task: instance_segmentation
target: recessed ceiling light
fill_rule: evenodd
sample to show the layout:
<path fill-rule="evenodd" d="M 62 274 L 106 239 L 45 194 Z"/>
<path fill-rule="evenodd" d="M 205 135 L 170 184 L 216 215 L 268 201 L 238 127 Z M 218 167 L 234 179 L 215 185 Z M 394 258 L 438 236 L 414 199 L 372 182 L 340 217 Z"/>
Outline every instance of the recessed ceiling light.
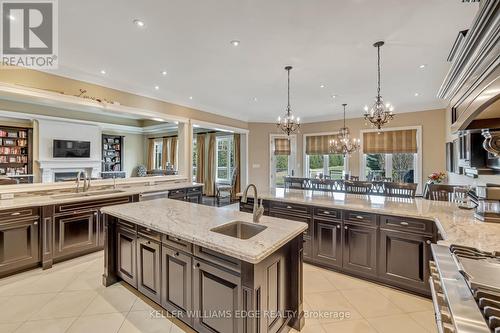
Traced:
<path fill-rule="evenodd" d="M 338 96 L 334 94 L 335 95 L 330 96 L 334 99 Z"/>
<path fill-rule="evenodd" d="M 168 75 L 167 74 L 167 71 L 165 70 L 164 70 L 160 73 L 164 76 Z"/>
<path fill-rule="evenodd" d="M 145 22 L 140 19 L 134 19 L 133 22 L 137 27 L 141 28 L 145 27 Z"/>
<path fill-rule="evenodd" d="M 235 47 L 240 45 L 240 41 L 238 40 L 231 40 L 230 43 L 231 45 L 235 46 Z"/>
<path fill-rule="evenodd" d="M 326 85 L 322 84 L 321 83 L 320 88 L 325 88 L 325 86 Z"/>
<path fill-rule="evenodd" d="M 418 97 L 419 95 L 418 91 L 417 93 L 416 91 L 414 94 L 415 97 Z"/>
<path fill-rule="evenodd" d="M 189 96 L 189 99 L 192 100 L 193 100 L 193 96 Z"/>
<path fill-rule="evenodd" d="M 419 66 L 420 69 L 424 69 L 427 65 L 426 64 L 422 64 Z"/>
<path fill-rule="evenodd" d="M 155 90 L 159 90 L 161 88 L 157 85 L 155 86 L 154 87 Z"/>
<path fill-rule="evenodd" d="M 161 118 L 152 118 L 152 120 L 160 122 L 164 122 L 165 120 Z"/>
<path fill-rule="evenodd" d="M 252 99 L 256 102 L 259 100 L 257 99 L 259 98 L 255 97 Z"/>
<path fill-rule="evenodd" d="M 101 71 L 100 69 L 100 73 L 103 75 L 107 74 L 106 73 L 106 70 L 102 69 Z"/>

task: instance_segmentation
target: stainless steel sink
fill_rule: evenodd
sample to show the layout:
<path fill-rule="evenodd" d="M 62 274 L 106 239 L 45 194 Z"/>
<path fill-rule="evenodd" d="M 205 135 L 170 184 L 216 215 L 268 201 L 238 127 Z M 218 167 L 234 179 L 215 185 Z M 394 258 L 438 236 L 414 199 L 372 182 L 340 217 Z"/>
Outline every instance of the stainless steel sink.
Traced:
<path fill-rule="evenodd" d="M 261 232 L 268 227 L 261 225 L 253 223 L 246 222 L 240 221 L 234 221 L 223 225 L 210 229 L 210 231 L 222 234 L 228 236 L 241 239 L 249 239 L 253 237 Z"/>
<path fill-rule="evenodd" d="M 96 191 L 84 192 L 67 194 L 57 195 L 52 196 L 52 198 L 57 199 L 67 199 L 71 198 L 88 197 L 112 194 L 124 192 L 125 191 L 114 189 L 110 190 L 106 190 Z"/>

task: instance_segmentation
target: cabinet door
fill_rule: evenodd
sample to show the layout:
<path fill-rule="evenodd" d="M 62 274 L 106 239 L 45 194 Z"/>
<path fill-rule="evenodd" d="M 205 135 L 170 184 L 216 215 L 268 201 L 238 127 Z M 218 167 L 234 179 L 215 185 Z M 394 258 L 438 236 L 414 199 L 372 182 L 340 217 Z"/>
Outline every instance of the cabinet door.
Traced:
<path fill-rule="evenodd" d="M 137 282 L 139 291 L 154 301 L 160 304 L 160 249 L 161 247 L 160 243 L 143 237 L 137 237 L 137 267 L 138 277 Z"/>
<path fill-rule="evenodd" d="M 377 229 L 364 226 L 349 224 L 345 223 L 344 228 L 343 268 L 368 275 L 376 275 L 377 245 Z"/>
<path fill-rule="evenodd" d="M 429 291 L 428 279 L 429 275 L 429 260 L 431 255 L 430 246 L 433 237 L 428 236 L 395 231 L 381 230 L 380 235 L 380 261 L 379 274 L 380 278 L 387 280 L 393 284 L 403 287 L 408 287 L 424 291 Z"/>
<path fill-rule="evenodd" d="M 54 257 L 56 258 L 70 256 L 86 252 L 90 250 L 98 248 L 97 229 L 97 218 L 98 212 L 94 210 L 90 211 L 87 211 L 54 216 L 55 231 L 55 235 L 54 239 L 55 243 Z"/>
<path fill-rule="evenodd" d="M 342 244 L 341 240 L 342 236 L 342 221 L 327 221 L 316 219 L 314 221 L 315 231 L 314 254 L 314 258 L 318 261 L 320 261 L 326 265 L 334 267 L 342 267 Z"/>
<path fill-rule="evenodd" d="M 177 318 L 191 325 L 191 320 L 188 316 L 192 309 L 191 297 L 192 283 L 192 257 L 180 251 L 162 245 L 161 286 L 161 305 L 170 312 L 174 314 Z"/>
<path fill-rule="evenodd" d="M 16 270 L 31 266 L 35 266 L 39 260 L 39 220 L 38 218 L 24 219 L 5 221 L 0 223 L 0 275 L 12 272 Z"/>
<path fill-rule="evenodd" d="M 193 259 L 193 310 L 201 315 L 194 319 L 194 327 L 197 332 L 224 333 L 239 333 L 243 332 L 242 321 L 236 318 L 235 311 L 240 311 L 242 307 L 240 280 L 239 276 L 234 275 L 213 265 Z"/>
<path fill-rule="evenodd" d="M 137 281 L 136 258 L 136 234 L 130 231 L 123 228 L 118 228 L 117 237 L 117 275 L 125 281 L 137 289 Z"/>

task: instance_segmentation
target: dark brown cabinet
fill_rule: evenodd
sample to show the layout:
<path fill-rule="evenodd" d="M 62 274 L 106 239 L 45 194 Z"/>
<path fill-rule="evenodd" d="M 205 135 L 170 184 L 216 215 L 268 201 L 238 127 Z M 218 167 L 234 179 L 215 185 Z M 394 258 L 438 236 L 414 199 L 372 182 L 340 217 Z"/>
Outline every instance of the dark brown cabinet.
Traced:
<path fill-rule="evenodd" d="M 137 236 L 137 287 L 139 291 L 154 301 L 160 304 L 160 292 L 161 294 L 160 285 L 160 268 L 161 256 L 160 258 L 161 243 L 155 240 L 140 236 Z"/>
<path fill-rule="evenodd" d="M 40 256 L 39 241 L 39 216 L 34 216 L 25 218 L 15 219 L 0 221 L 0 276 L 10 273 L 14 271 L 36 266 L 39 261 Z"/>
<path fill-rule="evenodd" d="M 313 256 L 315 260 L 332 267 L 342 267 L 342 221 L 333 221 L 314 218 L 314 233 L 315 237 L 314 246 L 314 252 Z"/>
<path fill-rule="evenodd" d="M 137 267 L 136 262 L 137 256 L 136 251 L 137 245 L 137 238 L 135 230 L 130 230 L 127 228 L 118 226 L 117 235 L 117 275 L 132 286 L 137 287 Z"/>
<path fill-rule="evenodd" d="M 344 223 L 343 252 L 343 268 L 349 270 L 360 273 L 364 275 L 376 275 L 377 271 L 377 229 L 356 224 Z"/>
<path fill-rule="evenodd" d="M 55 244 L 53 257 L 54 259 L 73 256 L 73 255 L 93 250 L 98 247 L 98 210 L 88 210 L 86 211 L 82 211 L 58 215 L 54 217 L 54 238 Z"/>
<path fill-rule="evenodd" d="M 421 235 L 405 232 L 386 230 L 381 230 L 380 233 L 379 259 L 380 257 L 379 277 L 389 282 L 396 283 L 414 290 L 420 290 L 425 292 L 428 288 L 429 268 L 428 262 L 431 258 L 430 245 L 432 241 L 432 237 L 427 235 Z"/>
<path fill-rule="evenodd" d="M 203 314 L 194 319 L 193 327 L 199 332 L 226 333 L 243 332 L 243 328 L 242 321 L 236 317 L 236 312 L 242 309 L 240 277 L 214 265 L 195 259 L 193 261 L 193 311 Z"/>
<path fill-rule="evenodd" d="M 191 293 L 192 287 L 192 257 L 178 250 L 166 246 L 162 246 L 161 281 L 161 305 L 180 319 L 186 323 L 191 324 L 191 320 L 190 316 L 192 309 Z"/>

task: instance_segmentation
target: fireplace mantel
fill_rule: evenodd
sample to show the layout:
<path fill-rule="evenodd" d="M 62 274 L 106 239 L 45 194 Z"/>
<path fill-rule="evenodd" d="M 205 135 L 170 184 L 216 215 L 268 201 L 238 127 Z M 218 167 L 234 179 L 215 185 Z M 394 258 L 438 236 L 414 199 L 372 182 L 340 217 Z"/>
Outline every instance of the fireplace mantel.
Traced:
<path fill-rule="evenodd" d="M 58 172 L 73 172 L 84 171 L 93 178 L 99 177 L 99 173 L 101 169 L 101 161 L 99 160 L 86 159 L 74 158 L 60 158 L 62 159 L 39 160 L 35 161 L 39 166 L 41 174 L 41 179 L 42 183 L 47 183 L 54 182 L 55 178 L 54 175 Z"/>

